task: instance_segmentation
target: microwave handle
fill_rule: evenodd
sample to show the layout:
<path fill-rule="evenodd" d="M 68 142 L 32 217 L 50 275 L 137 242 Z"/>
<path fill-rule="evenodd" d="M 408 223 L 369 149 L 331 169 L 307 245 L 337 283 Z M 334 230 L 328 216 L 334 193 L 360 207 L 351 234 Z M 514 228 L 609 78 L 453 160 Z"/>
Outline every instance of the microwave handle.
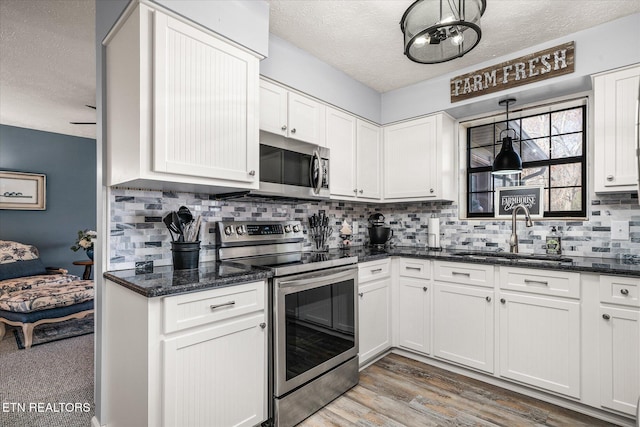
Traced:
<path fill-rule="evenodd" d="M 323 180 L 322 161 L 318 151 L 315 149 L 311 158 L 310 176 L 311 184 L 314 190 L 314 194 L 319 194 L 321 189 Z M 314 175 L 317 177 L 314 179 Z"/>

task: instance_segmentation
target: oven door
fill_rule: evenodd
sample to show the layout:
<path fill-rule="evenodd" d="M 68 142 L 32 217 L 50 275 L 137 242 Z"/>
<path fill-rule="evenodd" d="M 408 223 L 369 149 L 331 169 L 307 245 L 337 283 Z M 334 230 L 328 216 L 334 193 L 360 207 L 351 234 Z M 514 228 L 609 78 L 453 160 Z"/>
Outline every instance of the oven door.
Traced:
<path fill-rule="evenodd" d="M 274 279 L 274 364 L 275 396 L 279 397 L 300 386 L 348 360 L 358 355 L 358 346 L 357 268 L 353 266 L 321 270 L 310 273 L 278 278 Z"/>

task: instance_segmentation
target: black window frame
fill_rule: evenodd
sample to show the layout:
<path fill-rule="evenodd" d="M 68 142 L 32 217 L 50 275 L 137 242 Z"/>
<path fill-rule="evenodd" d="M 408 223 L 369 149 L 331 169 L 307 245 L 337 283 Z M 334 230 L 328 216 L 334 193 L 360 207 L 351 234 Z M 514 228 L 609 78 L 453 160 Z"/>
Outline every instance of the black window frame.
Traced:
<path fill-rule="evenodd" d="M 587 173 L 587 113 L 586 104 L 582 104 L 559 108 L 542 113 L 533 114 L 516 118 L 509 118 L 509 123 L 520 122 L 524 119 L 540 116 L 549 116 L 549 131 L 547 136 L 550 140 L 554 137 L 582 133 L 582 148 L 580 156 L 557 158 L 550 157 L 544 160 L 523 161 L 523 169 L 545 167 L 549 167 L 549 187 L 544 187 L 545 199 L 551 200 L 551 189 L 558 188 L 572 188 L 564 186 L 551 187 L 550 167 L 558 165 L 569 164 L 580 164 L 581 172 L 581 209 L 568 211 L 550 211 L 550 204 L 545 202 L 543 218 L 586 218 L 587 200 L 587 184 L 588 180 Z M 484 173 L 491 173 L 492 165 L 472 167 L 472 146 L 471 135 L 473 129 L 493 124 L 493 160 L 501 148 L 500 127 L 506 128 L 506 120 L 497 122 L 467 127 L 466 168 L 467 181 L 466 194 L 467 198 L 466 207 L 466 217 L 470 219 L 479 218 L 495 218 L 495 203 L 496 179 L 512 180 L 516 178 L 518 183 L 514 185 L 522 185 L 521 175 L 492 176 L 490 190 L 486 191 L 471 191 L 473 174 Z M 552 134 L 552 114 L 575 109 L 582 109 L 582 130 L 560 134 Z M 471 212 L 472 194 L 490 194 L 493 211 L 489 212 Z M 518 126 L 516 142 L 522 141 L 522 126 Z M 522 144 L 514 144 L 514 150 L 517 146 L 522 159 Z"/>

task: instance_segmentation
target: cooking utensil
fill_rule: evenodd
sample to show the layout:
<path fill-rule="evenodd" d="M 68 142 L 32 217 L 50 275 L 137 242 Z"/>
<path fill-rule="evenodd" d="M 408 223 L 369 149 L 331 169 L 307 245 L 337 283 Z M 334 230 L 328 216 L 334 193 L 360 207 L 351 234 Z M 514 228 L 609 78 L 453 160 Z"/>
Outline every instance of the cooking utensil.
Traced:
<path fill-rule="evenodd" d="M 180 231 L 179 227 L 175 224 L 173 220 L 173 216 L 174 212 L 169 212 L 163 219 L 163 221 L 167 227 L 170 232 L 171 237 L 173 242 L 177 241 L 176 240 L 174 236 L 174 233 L 180 235 Z"/>
<path fill-rule="evenodd" d="M 191 223 L 193 220 L 193 216 L 189 209 L 185 206 L 181 206 L 177 212 L 177 214 L 179 218 L 183 225 Z"/>
<path fill-rule="evenodd" d="M 174 210 L 171 214 L 172 216 L 172 222 L 175 228 L 177 228 L 179 236 L 177 241 L 180 242 L 184 242 L 184 230 L 183 225 L 178 215 Z"/>

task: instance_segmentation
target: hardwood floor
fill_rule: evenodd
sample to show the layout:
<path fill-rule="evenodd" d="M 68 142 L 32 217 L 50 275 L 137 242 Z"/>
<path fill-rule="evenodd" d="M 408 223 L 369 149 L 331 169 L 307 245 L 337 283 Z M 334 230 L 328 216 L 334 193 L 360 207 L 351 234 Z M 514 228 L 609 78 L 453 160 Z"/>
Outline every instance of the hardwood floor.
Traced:
<path fill-rule="evenodd" d="M 513 392 L 434 367 L 394 354 L 389 354 L 360 373 L 360 383 L 355 387 L 301 423 L 299 427 L 358 426 L 523 426 L 611 426 L 612 424 Z"/>

